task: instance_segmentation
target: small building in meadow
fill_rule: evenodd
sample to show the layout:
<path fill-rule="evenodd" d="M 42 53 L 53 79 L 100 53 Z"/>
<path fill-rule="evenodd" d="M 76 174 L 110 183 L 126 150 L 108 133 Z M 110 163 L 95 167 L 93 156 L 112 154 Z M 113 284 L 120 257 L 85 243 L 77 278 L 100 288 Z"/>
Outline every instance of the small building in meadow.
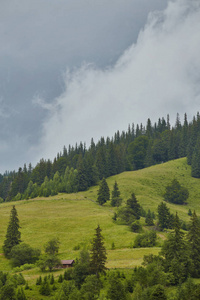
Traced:
<path fill-rule="evenodd" d="M 63 268 L 63 269 L 72 267 L 75 262 L 74 260 L 61 260 L 61 268 Z"/>

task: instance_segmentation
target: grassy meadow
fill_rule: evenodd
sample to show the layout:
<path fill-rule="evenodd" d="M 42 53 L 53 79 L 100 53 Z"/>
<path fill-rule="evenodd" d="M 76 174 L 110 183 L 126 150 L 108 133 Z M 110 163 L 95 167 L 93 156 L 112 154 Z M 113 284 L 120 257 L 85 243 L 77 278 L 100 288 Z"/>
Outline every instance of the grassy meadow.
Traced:
<path fill-rule="evenodd" d="M 45 243 L 50 239 L 56 237 L 60 239 L 60 246 L 59 255 L 60 259 L 74 259 L 78 257 L 80 249 L 84 247 L 89 248 L 98 223 L 102 229 L 108 256 L 107 268 L 132 268 L 142 263 L 143 256 L 151 253 L 156 254 L 160 251 L 160 247 L 133 249 L 132 246 L 136 234 L 131 232 L 127 226 L 114 223 L 112 219 L 113 213 L 117 208 L 111 207 L 109 202 L 102 206 L 96 204 L 98 185 L 84 192 L 80 192 L 75 194 L 61 194 L 47 198 L 40 198 L 0 204 L 0 217 L 1 221 L 0 232 L 0 253 L 2 253 L 2 246 L 4 241 L 12 205 L 15 205 L 17 210 L 21 228 L 21 237 L 22 241 L 27 243 L 42 250 Z M 179 159 L 147 168 L 139 171 L 127 172 L 108 178 L 107 181 L 111 191 L 115 181 L 117 181 L 124 204 L 132 192 L 134 192 L 139 202 L 145 210 L 150 209 L 156 213 L 158 204 L 162 201 L 165 188 L 174 178 L 178 179 L 181 184 L 188 188 L 190 194 L 187 205 L 180 206 L 168 204 L 172 213 L 177 211 L 181 219 L 189 222 L 188 209 L 196 210 L 198 216 L 200 213 L 200 191 L 199 186 L 200 180 L 191 177 L 191 167 L 187 165 L 186 158 Z M 33 281 L 37 275 L 41 273 L 38 268 L 22 272 L 28 280 Z M 0 254 L 0 270 L 5 271 L 12 271 L 9 262 Z M 164 239 L 166 234 L 160 234 L 160 239 Z M 111 250 L 113 242 L 115 246 L 115 250 Z"/>

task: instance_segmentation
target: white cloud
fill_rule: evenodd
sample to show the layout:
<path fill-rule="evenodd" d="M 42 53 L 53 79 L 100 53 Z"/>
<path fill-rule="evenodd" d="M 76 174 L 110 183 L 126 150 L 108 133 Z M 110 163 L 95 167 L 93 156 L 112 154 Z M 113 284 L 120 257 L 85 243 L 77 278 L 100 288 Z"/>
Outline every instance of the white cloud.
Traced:
<path fill-rule="evenodd" d="M 132 45 L 121 57 L 113 68 L 102 70 L 89 65 L 85 65 L 77 71 L 66 76 L 65 83 L 66 88 L 64 93 L 54 101 L 54 107 L 49 117 L 43 124 L 43 135 L 41 141 L 40 156 L 53 158 L 58 151 L 62 150 L 63 145 L 74 144 L 80 141 L 89 143 L 92 136 L 96 141 L 102 136 L 111 136 L 118 130 L 126 130 L 130 122 L 145 124 L 148 117 L 155 121 L 160 117 L 170 115 L 173 121 L 177 112 L 183 115 L 186 112 L 190 118 L 198 111 L 200 96 L 200 87 L 199 83 L 200 77 L 200 2 L 195 0 L 178 0 L 169 3 L 167 8 L 162 12 L 151 14 L 144 30 L 140 32 L 137 43 Z"/>

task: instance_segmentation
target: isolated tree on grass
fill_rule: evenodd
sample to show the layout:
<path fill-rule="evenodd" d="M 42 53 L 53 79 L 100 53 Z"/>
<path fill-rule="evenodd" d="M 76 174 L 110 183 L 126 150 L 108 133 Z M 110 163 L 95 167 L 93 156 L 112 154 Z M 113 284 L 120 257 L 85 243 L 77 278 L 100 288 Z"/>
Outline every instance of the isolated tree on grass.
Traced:
<path fill-rule="evenodd" d="M 135 194 L 133 193 L 132 193 L 130 198 L 127 201 L 126 207 L 131 210 L 132 210 L 132 212 L 134 216 L 136 219 L 140 219 L 141 211 L 141 207 L 136 198 Z"/>
<path fill-rule="evenodd" d="M 103 178 L 100 183 L 99 186 L 97 201 L 100 205 L 102 205 L 107 202 L 110 198 L 110 191 L 107 183 L 105 179 L 106 178 Z"/>
<path fill-rule="evenodd" d="M 40 251 L 41 250 L 32 248 L 31 246 L 25 243 L 21 243 L 19 244 L 14 246 L 11 251 L 10 253 L 10 257 L 12 265 L 15 267 L 20 266 L 27 263 L 32 264 L 33 264 L 39 259 L 40 253 Z"/>
<path fill-rule="evenodd" d="M 186 203 L 187 200 L 189 196 L 189 192 L 187 188 L 180 185 L 179 181 L 175 179 L 173 180 L 172 180 L 171 184 L 170 184 L 166 187 L 166 191 L 164 195 L 164 200 L 168 202 L 178 204 L 182 204 Z"/>
<path fill-rule="evenodd" d="M 95 237 L 93 238 L 91 250 L 91 258 L 90 263 L 91 273 L 96 275 L 98 278 L 100 273 L 105 273 L 106 269 L 105 265 L 107 258 L 106 251 L 103 240 L 103 236 L 101 234 L 102 229 L 101 229 L 99 225 L 98 226 L 95 230 L 96 230 Z"/>
<path fill-rule="evenodd" d="M 19 230 L 20 226 L 19 225 L 19 221 L 17 211 L 14 204 L 10 214 L 10 220 L 7 229 L 6 238 L 4 242 L 3 249 L 3 251 L 5 255 L 5 257 L 9 258 L 10 257 L 10 253 L 13 247 L 17 245 L 21 242 L 21 234 Z"/>
<path fill-rule="evenodd" d="M 113 187 L 112 195 L 111 200 L 111 206 L 115 207 L 116 205 L 117 207 L 121 205 L 122 200 L 120 196 L 120 193 L 117 182 L 115 180 L 115 183 Z"/>

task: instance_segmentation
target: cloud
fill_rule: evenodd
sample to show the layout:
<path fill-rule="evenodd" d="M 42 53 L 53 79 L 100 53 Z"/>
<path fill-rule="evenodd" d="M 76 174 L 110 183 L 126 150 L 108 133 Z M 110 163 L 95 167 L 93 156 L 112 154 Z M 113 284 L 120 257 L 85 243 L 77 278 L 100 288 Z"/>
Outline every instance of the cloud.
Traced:
<path fill-rule="evenodd" d="M 186 111 L 190 119 L 198 111 L 200 98 L 200 87 L 199 83 L 200 77 L 200 2 L 195 0 L 178 0 L 173 2 L 169 2 L 167 8 L 163 11 L 150 14 L 148 21 L 144 29 L 140 32 L 137 42 L 127 49 L 114 66 L 103 70 L 92 65 L 84 65 L 79 69 L 73 72 L 67 72 L 65 80 L 65 91 L 55 99 L 49 116 L 43 124 L 42 136 L 40 146 L 40 157 L 52 158 L 62 149 L 63 145 L 74 144 L 81 141 L 89 143 L 92 136 L 96 141 L 102 136 L 111 136 L 118 130 L 126 130 L 129 123 L 145 123 L 149 116 L 154 123 L 160 117 L 170 115 L 173 121 L 178 111 L 182 116 Z"/>

